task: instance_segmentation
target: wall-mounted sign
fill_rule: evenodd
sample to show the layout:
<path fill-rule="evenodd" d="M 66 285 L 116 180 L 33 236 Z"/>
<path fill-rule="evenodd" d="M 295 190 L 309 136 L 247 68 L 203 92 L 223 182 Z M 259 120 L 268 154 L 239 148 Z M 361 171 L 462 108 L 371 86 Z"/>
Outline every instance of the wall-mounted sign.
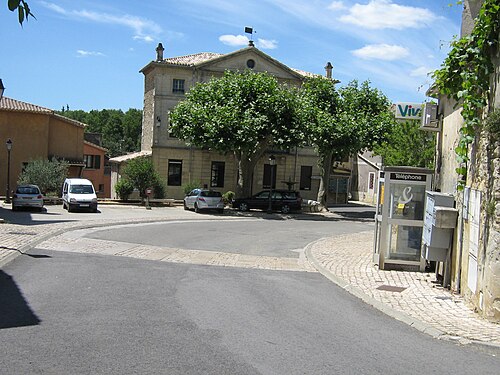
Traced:
<path fill-rule="evenodd" d="M 416 119 L 421 119 L 422 113 L 422 103 L 412 103 L 403 102 L 399 103 L 393 103 L 392 108 L 395 113 L 395 117 L 398 119 L 409 119 L 407 120 Z"/>
<path fill-rule="evenodd" d="M 422 182 L 427 180 L 427 176 L 424 174 L 420 174 L 400 173 L 392 173 L 390 174 L 391 180 L 416 181 Z"/>

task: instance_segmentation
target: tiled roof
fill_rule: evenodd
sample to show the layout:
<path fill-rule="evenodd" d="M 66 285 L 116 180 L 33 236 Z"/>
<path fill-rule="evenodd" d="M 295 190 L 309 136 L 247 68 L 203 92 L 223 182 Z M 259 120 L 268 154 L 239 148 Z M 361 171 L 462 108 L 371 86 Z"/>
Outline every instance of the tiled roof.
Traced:
<path fill-rule="evenodd" d="M 119 163 L 140 157 L 144 157 L 151 156 L 153 152 L 149 151 L 140 151 L 138 152 L 132 153 L 112 158 L 109 159 L 110 162 Z"/>
<path fill-rule="evenodd" d="M 226 55 L 223 54 L 210 52 L 202 52 L 199 53 L 182 56 L 166 58 L 162 61 L 171 64 L 186 66 L 192 66 L 206 62 Z M 317 75 L 304 71 L 298 69 L 290 68 L 293 71 L 304 77 L 313 77 Z"/>
<path fill-rule="evenodd" d="M 39 113 L 48 114 L 53 114 L 54 112 L 53 110 L 43 107 L 28 103 L 17 100 L 3 96 L 0 102 L 0 110 L 14 111 L 27 112 Z"/>
<path fill-rule="evenodd" d="M 198 53 L 189 55 L 174 57 L 167 58 L 162 61 L 172 64 L 188 66 L 192 66 L 201 63 L 223 56 L 223 54 L 217 53 L 205 52 L 201 52 L 203 53 Z"/>

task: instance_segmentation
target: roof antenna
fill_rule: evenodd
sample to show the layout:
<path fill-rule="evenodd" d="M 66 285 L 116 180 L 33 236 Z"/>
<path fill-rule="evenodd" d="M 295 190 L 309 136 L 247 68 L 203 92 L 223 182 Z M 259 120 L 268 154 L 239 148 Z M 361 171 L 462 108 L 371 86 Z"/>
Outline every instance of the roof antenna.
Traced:
<path fill-rule="evenodd" d="M 252 27 L 245 27 L 245 33 L 250 34 L 250 37 L 248 45 L 250 47 L 254 47 L 254 43 L 252 37 L 253 39 L 253 33 L 257 33 L 255 32 L 254 32 Z"/>

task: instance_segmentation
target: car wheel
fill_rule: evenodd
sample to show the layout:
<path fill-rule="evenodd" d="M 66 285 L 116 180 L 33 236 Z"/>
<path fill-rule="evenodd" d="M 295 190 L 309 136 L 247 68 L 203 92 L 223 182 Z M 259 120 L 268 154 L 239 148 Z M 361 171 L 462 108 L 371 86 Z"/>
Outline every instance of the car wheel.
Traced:
<path fill-rule="evenodd" d="M 216 211 L 220 214 L 223 214 L 224 210 L 223 209 L 219 209 Z"/>
<path fill-rule="evenodd" d="M 67 207 L 67 211 L 70 212 L 74 211 L 73 210 L 70 204 L 68 203 Z"/>
<path fill-rule="evenodd" d="M 189 210 L 189 209 L 185 201 L 184 202 L 184 210 Z"/>
<path fill-rule="evenodd" d="M 12 211 L 17 211 L 17 207 L 13 205 L 12 206 Z"/>
<path fill-rule="evenodd" d="M 194 209 L 196 213 L 200 213 L 200 210 L 196 202 L 194 205 Z"/>
<path fill-rule="evenodd" d="M 281 207 L 281 212 L 285 214 L 289 213 L 290 212 L 290 208 L 289 205 L 285 204 Z"/>
<path fill-rule="evenodd" d="M 245 202 L 241 202 L 239 207 L 240 211 L 243 211 L 244 212 L 249 210 L 248 204 Z"/>

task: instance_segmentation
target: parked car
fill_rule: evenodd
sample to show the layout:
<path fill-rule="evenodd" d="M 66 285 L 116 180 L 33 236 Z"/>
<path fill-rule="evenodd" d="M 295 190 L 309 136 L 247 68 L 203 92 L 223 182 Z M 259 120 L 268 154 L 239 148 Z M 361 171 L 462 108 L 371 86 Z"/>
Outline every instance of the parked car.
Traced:
<path fill-rule="evenodd" d="M 302 199 L 299 192 L 295 191 L 281 190 L 272 190 L 271 206 L 272 210 L 277 210 L 283 213 L 288 213 L 294 210 L 301 210 L 302 203 Z M 237 208 L 241 211 L 247 211 L 251 209 L 256 209 L 267 210 L 269 207 L 269 197 L 270 191 L 266 190 L 258 193 L 250 197 L 244 198 L 240 198 L 233 200 L 232 204 L 233 208 Z"/>
<path fill-rule="evenodd" d="M 220 213 L 223 213 L 224 208 L 224 204 L 222 196 L 220 192 L 212 190 L 198 188 L 191 191 L 184 199 L 184 210 L 194 209 L 197 213 L 203 210 L 215 210 Z"/>
<path fill-rule="evenodd" d="M 87 179 L 75 178 L 69 178 L 64 181 L 62 193 L 63 207 L 70 212 L 76 209 L 85 209 L 94 212 L 98 212 L 98 199 L 95 190 L 91 181 Z"/>
<path fill-rule="evenodd" d="M 43 195 L 37 185 L 28 184 L 30 185 L 21 185 L 17 186 L 12 198 L 12 211 L 15 211 L 22 207 L 34 208 L 40 211 L 43 209 L 44 202 L 43 201 Z"/>

